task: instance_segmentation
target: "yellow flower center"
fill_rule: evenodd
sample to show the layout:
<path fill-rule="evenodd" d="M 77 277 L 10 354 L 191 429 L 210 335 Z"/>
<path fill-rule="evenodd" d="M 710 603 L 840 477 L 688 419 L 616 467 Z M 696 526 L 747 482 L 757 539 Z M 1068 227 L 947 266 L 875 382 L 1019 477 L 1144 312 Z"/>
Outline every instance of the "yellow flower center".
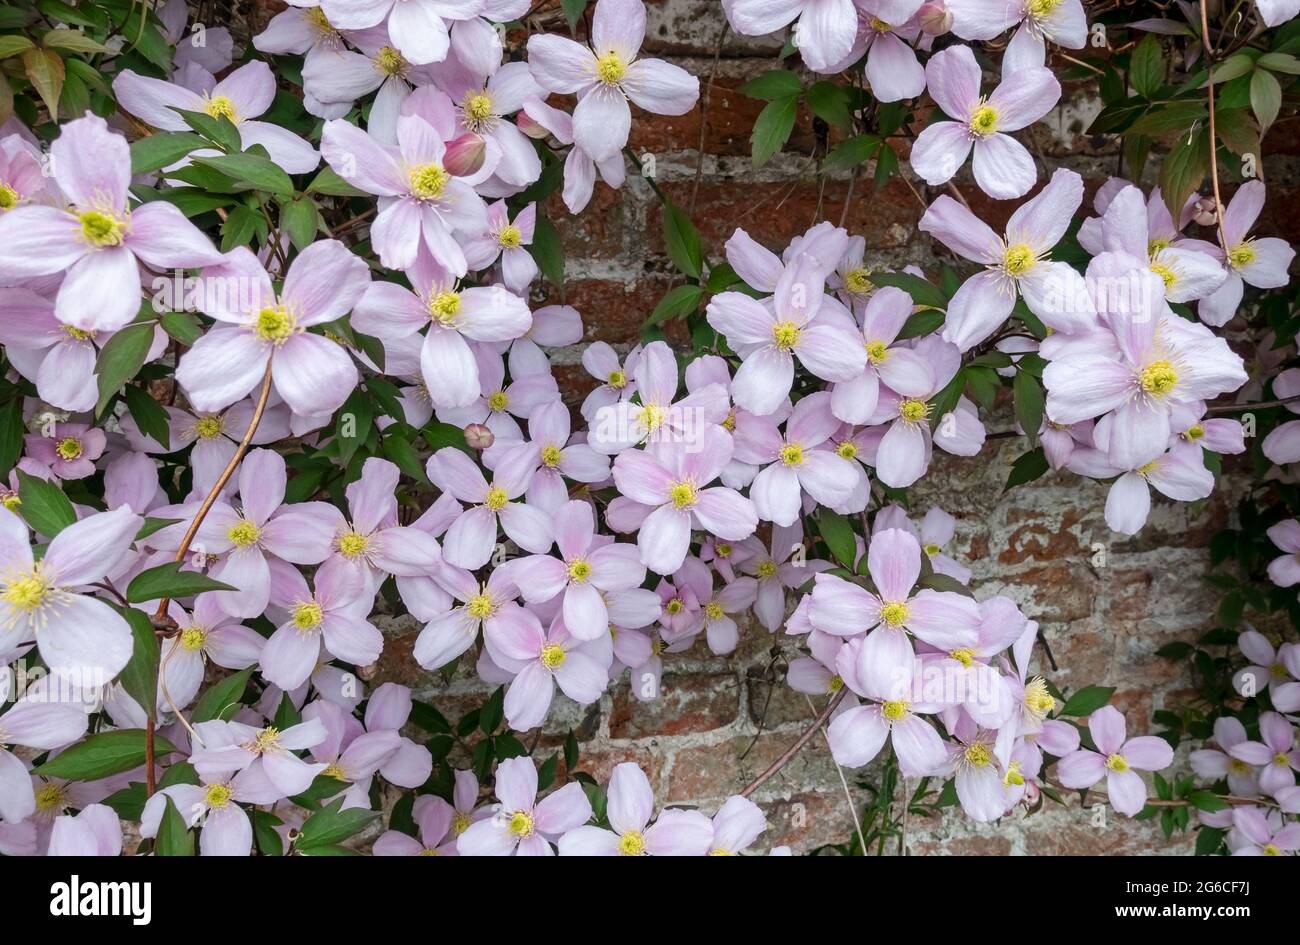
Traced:
<path fill-rule="evenodd" d="M 460 294 L 454 291 L 444 290 L 430 297 L 428 307 L 431 319 L 445 326 L 450 326 L 454 321 L 460 310 L 461 303 Z"/>
<path fill-rule="evenodd" d="M 974 662 L 974 651 L 969 648 L 959 648 L 949 652 L 950 657 L 963 665 L 964 667 L 969 668 Z"/>
<path fill-rule="evenodd" d="M 252 741 L 243 747 L 255 754 L 260 755 L 279 747 L 279 729 L 274 726 L 267 726 L 257 732 Z"/>
<path fill-rule="evenodd" d="M 1029 0 L 1028 7 L 1029 14 L 1034 18 L 1041 18 L 1051 13 L 1063 0 Z"/>
<path fill-rule="evenodd" d="M 1178 281 L 1176 273 L 1168 266 L 1164 264 L 1152 262 L 1150 266 L 1151 271 L 1160 276 L 1164 283 L 1166 292 L 1172 290 Z"/>
<path fill-rule="evenodd" d="M 888 722 L 897 722 L 903 719 L 907 713 L 907 702 L 900 700 L 890 700 L 881 704 L 881 714 Z"/>
<path fill-rule="evenodd" d="M 1170 246 L 1170 239 L 1159 237 L 1148 240 L 1148 254 L 1149 258 L 1155 256 L 1162 250 Z"/>
<path fill-rule="evenodd" d="M 870 19 L 870 24 L 873 30 L 882 33 L 887 33 L 893 31 L 893 26 L 877 17 L 873 16 Z"/>
<path fill-rule="evenodd" d="M 1151 363 L 1142 369 L 1139 379 L 1140 385 L 1144 392 L 1157 397 L 1167 395 L 1177 385 L 1179 375 L 1168 360 L 1159 360 Z"/>
<path fill-rule="evenodd" d="M 799 341 L 801 330 L 795 322 L 787 320 L 773 324 L 772 331 L 774 345 L 780 350 L 787 352 L 792 351 Z"/>
<path fill-rule="evenodd" d="M 17 191 L 6 183 L 0 181 L 0 211 L 6 211 L 14 208 L 17 204 L 19 199 Z"/>
<path fill-rule="evenodd" d="M 1203 438 L 1205 434 L 1205 429 L 1201 424 L 1197 423 L 1190 427 L 1184 434 L 1187 439 L 1194 441 Z"/>
<path fill-rule="evenodd" d="M 246 519 L 242 519 L 228 529 L 228 540 L 237 547 L 247 547 L 257 542 L 260 536 L 260 530 L 256 525 Z"/>
<path fill-rule="evenodd" d="M 227 785 L 218 783 L 207 786 L 204 797 L 206 805 L 210 808 L 219 810 L 225 808 L 231 801 L 233 792 Z"/>
<path fill-rule="evenodd" d="M 844 681 L 842 677 L 837 674 L 832 676 L 827 683 L 828 692 L 832 694 L 837 693 L 844 685 Z"/>
<path fill-rule="evenodd" d="M 92 245 L 100 247 L 121 245 L 126 229 L 126 221 L 106 212 L 96 211 L 85 211 L 78 215 L 83 237 Z"/>
<path fill-rule="evenodd" d="M 224 117 L 234 123 L 237 119 L 236 109 L 233 102 L 226 96 L 218 95 L 208 99 L 203 107 L 207 114 L 214 118 Z"/>
<path fill-rule="evenodd" d="M 874 289 L 874 285 L 870 280 L 870 271 L 864 268 L 856 268 L 846 273 L 844 279 L 845 288 L 850 293 L 856 295 L 867 295 Z"/>
<path fill-rule="evenodd" d="M 405 59 L 399 51 L 391 46 L 385 46 L 380 49 L 375 58 L 376 65 L 380 72 L 388 76 L 398 75 L 403 73 L 406 69 L 407 64 Z"/>
<path fill-rule="evenodd" d="M 850 460 L 856 458 L 858 451 L 857 446 L 850 441 L 846 441 L 838 445 L 835 451 L 840 457 Z"/>
<path fill-rule="evenodd" d="M 466 609 L 469 614 L 476 619 L 485 619 L 492 615 L 495 609 L 491 598 L 485 594 L 479 594 L 472 598 L 466 605 Z"/>
<path fill-rule="evenodd" d="M 615 85 L 623 78 L 627 71 L 627 65 L 615 51 L 609 51 L 598 57 L 596 65 L 596 73 L 600 82 L 606 85 Z"/>
<path fill-rule="evenodd" d="M 203 628 L 196 626 L 192 626 L 182 631 L 179 637 L 179 643 L 182 649 L 191 652 L 199 650 L 202 648 L 206 639 L 206 632 Z"/>
<path fill-rule="evenodd" d="M 986 744 L 980 742 L 976 742 L 967 746 L 964 751 L 964 760 L 970 765 L 976 767 L 985 767 L 992 761 L 992 753 Z"/>
<path fill-rule="evenodd" d="M 928 543 L 922 547 L 927 556 L 933 557 L 941 552 L 941 548 L 938 544 L 932 543 Z"/>
<path fill-rule="evenodd" d="M 316 602 L 307 602 L 296 605 L 291 616 L 295 625 L 299 631 L 306 631 L 318 628 L 323 621 L 323 608 Z"/>
<path fill-rule="evenodd" d="M 502 487 L 494 486 L 489 489 L 484 501 L 484 505 L 491 511 L 501 511 L 508 504 L 508 495 Z"/>
<path fill-rule="evenodd" d="M 327 766 L 321 774 L 326 777 L 341 781 L 349 781 L 343 768 L 339 763 L 335 762 Z"/>
<path fill-rule="evenodd" d="M 726 558 L 730 556 L 732 552 L 732 546 L 728 543 L 719 543 L 715 545 L 715 552 L 718 558 Z"/>
<path fill-rule="evenodd" d="M 1279 847 L 1271 842 L 1266 844 L 1262 848 L 1262 854 L 1266 856 L 1278 856 L 1282 855 Z"/>
<path fill-rule="evenodd" d="M 56 452 L 59 457 L 66 461 L 71 461 L 81 457 L 83 450 L 80 440 L 74 437 L 69 436 L 61 439 L 56 446 Z"/>
<path fill-rule="evenodd" d="M 908 423 L 917 423 L 925 419 L 930 411 L 929 402 L 913 398 L 900 400 L 898 409 L 901 419 Z"/>
<path fill-rule="evenodd" d="M 529 813 L 522 811 L 516 811 L 511 816 L 509 823 L 509 829 L 510 833 L 517 837 L 524 838 L 531 836 L 534 831 L 534 826 L 533 817 Z"/>
<path fill-rule="evenodd" d="M 872 365 L 877 365 L 885 361 L 888 356 L 888 351 L 886 343 L 882 341 L 877 340 L 865 343 L 865 348 L 868 360 Z"/>
<path fill-rule="evenodd" d="M 471 817 L 467 812 L 457 811 L 453 818 L 451 828 L 453 835 L 457 837 L 465 832 L 472 823 Z"/>
<path fill-rule="evenodd" d="M 758 565 L 757 574 L 758 578 L 772 578 L 777 572 L 778 566 L 774 560 L 770 559 L 766 559 Z"/>
<path fill-rule="evenodd" d="M 5 489 L 0 489 L 0 505 L 11 511 L 16 511 L 20 508 L 22 504 L 20 496 L 15 492 Z"/>
<path fill-rule="evenodd" d="M 879 615 L 882 622 L 891 627 L 900 627 L 908 620 L 909 610 L 905 602 L 897 601 L 891 601 L 883 604 L 880 609 Z"/>
<path fill-rule="evenodd" d="M 681 612 L 684 606 L 683 601 L 679 598 L 671 598 L 665 606 L 665 610 L 671 615 L 675 615 Z"/>
<path fill-rule="evenodd" d="M 668 490 L 668 496 L 674 507 L 678 509 L 685 509 L 694 505 L 698 497 L 698 491 L 693 483 L 683 480 L 671 484 Z"/>
<path fill-rule="evenodd" d="M 1024 692 L 1024 705 L 1028 714 L 1035 720 L 1043 720 L 1055 707 L 1055 700 L 1048 690 L 1046 682 L 1040 675 L 1032 679 L 1026 684 Z"/>
<path fill-rule="evenodd" d="M 1123 756 L 1117 753 L 1112 753 L 1106 759 L 1105 766 L 1110 770 L 1116 772 L 1123 772 L 1129 770 L 1129 764 Z"/>
<path fill-rule="evenodd" d="M 621 835 L 619 842 L 619 850 L 621 855 L 630 856 L 636 856 L 643 855 L 645 851 L 645 839 L 642 833 L 638 831 L 630 831 Z"/>
<path fill-rule="evenodd" d="M 317 6 L 303 9 L 302 12 L 309 26 L 317 32 L 323 34 L 332 34 L 338 32 L 321 8 Z"/>
<path fill-rule="evenodd" d="M 787 444 L 780 450 L 780 460 L 786 466 L 799 466 L 804 462 L 803 447 L 799 444 Z"/>
<path fill-rule="evenodd" d="M 521 245 L 522 239 L 522 234 L 517 226 L 511 224 L 501 229 L 498 235 L 498 240 L 501 246 L 505 248 L 517 248 Z"/>
<path fill-rule="evenodd" d="M 52 783 L 46 785 L 34 793 L 37 809 L 42 812 L 62 808 L 66 803 L 66 794 L 64 786 Z"/>
<path fill-rule="evenodd" d="M 725 614 L 722 605 L 715 600 L 711 600 L 705 606 L 704 611 L 709 620 L 719 620 L 723 618 Z"/>
<path fill-rule="evenodd" d="M 346 558 L 352 560 L 358 558 L 366 552 L 369 542 L 369 537 L 352 530 L 341 534 L 337 540 L 337 546 L 340 553 Z"/>
<path fill-rule="evenodd" d="M 488 408 L 494 412 L 502 412 L 506 410 L 509 404 L 509 395 L 503 390 L 499 390 L 494 392 L 487 398 Z"/>
<path fill-rule="evenodd" d="M 978 107 L 973 111 L 969 120 L 969 129 L 978 136 L 985 137 L 992 134 L 996 131 L 998 122 L 998 114 L 992 106 L 985 104 Z"/>
<path fill-rule="evenodd" d="M 1144 477 L 1148 476 L 1148 475 L 1159 467 L 1159 460 L 1153 460 L 1135 469 L 1135 472 Z"/>
<path fill-rule="evenodd" d="M 1278 752 L 1272 759 L 1273 763 L 1280 766 L 1285 767 L 1289 766 L 1289 760 L 1288 755 L 1284 752 Z"/>
<path fill-rule="evenodd" d="M 1012 761 L 1009 764 L 1006 772 L 1003 778 L 1003 784 L 1008 787 L 1017 786 L 1022 786 L 1025 782 L 1020 766 L 1019 762 Z"/>
<path fill-rule="evenodd" d="M 1244 242 L 1232 248 L 1229 252 L 1227 256 L 1229 264 L 1235 269 L 1240 269 L 1251 264 L 1256 258 L 1256 251 L 1248 242 Z"/>
<path fill-rule="evenodd" d="M 540 456 L 542 464 L 549 468 L 556 468 L 560 463 L 562 456 L 562 452 L 559 446 L 551 444 L 542 448 Z"/>
<path fill-rule="evenodd" d="M 637 414 L 638 418 L 648 431 L 653 432 L 657 431 L 664 423 L 667 415 L 665 409 L 657 403 L 648 403 L 642 405 Z"/>
<path fill-rule="evenodd" d="M 545 645 L 542 649 L 539 658 L 543 666 L 550 670 L 554 670 L 563 664 L 566 658 L 566 653 L 561 645 L 553 643 Z"/>
<path fill-rule="evenodd" d="M 462 106 L 466 124 L 471 126 L 484 121 L 491 117 L 493 113 L 493 103 L 491 97 L 484 91 L 467 93 Z"/>
<path fill-rule="evenodd" d="M 37 573 L 33 573 L 18 578 L 7 585 L 0 598 L 13 609 L 20 612 L 29 613 L 40 607 L 48 598 L 52 590 L 50 584 Z"/>
<path fill-rule="evenodd" d="M 415 166 L 409 172 L 410 187 L 412 195 L 421 200 L 433 200 L 441 196 L 451 176 L 439 163 L 428 163 Z"/>
<path fill-rule="evenodd" d="M 590 577 L 592 569 L 590 563 L 584 559 L 580 558 L 576 558 L 568 564 L 567 572 L 569 577 L 572 581 L 580 583 L 584 582 Z"/>
<path fill-rule="evenodd" d="M 254 334 L 261 339 L 276 345 L 281 344 L 294 334 L 296 326 L 296 319 L 284 305 L 264 307 L 259 311 L 253 327 Z"/>
<path fill-rule="evenodd" d="M 1036 257 L 1031 247 L 1026 244 L 1016 244 L 1007 248 L 1004 255 L 1003 269 L 1009 275 L 1016 277 L 1022 276 L 1034 267 L 1037 261 Z"/>
<path fill-rule="evenodd" d="M 627 377 L 625 372 L 621 369 L 610 372 L 607 381 L 608 385 L 616 389 L 621 389 L 625 387 L 627 383 Z"/>
<path fill-rule="evenodd" d="M 196 436 L 201 439 L 211 439 L 221 434 L 223 429 L 224 423 L 223 418 L 219 416 L 209 416 L 200 418 L 197 420 L 194 427 Z"/>
<path fill-rule="evenodd" d="M 69 325 L 62 325 L 63 330 L 68 336 L 74 340 L 83 342 L 93 340 L 96 333 L 92 331 L 83 330 Z"/>

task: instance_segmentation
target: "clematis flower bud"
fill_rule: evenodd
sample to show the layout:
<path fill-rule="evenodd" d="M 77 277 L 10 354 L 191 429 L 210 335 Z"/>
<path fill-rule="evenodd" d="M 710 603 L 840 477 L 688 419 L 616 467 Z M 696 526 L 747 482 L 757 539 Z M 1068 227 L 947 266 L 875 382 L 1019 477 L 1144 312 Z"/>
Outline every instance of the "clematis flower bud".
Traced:
<path fill-rule="evenodd" d="M 495 438 L 493 433 L 486 425 L 474 423 L 466 426 L 464 432 L 466 442 L 471 448 L 480 450 L 489 448 L 493 445 Z"/>
<path fill-rule="evenodd" d="M 927 35 L 938 37 L 950 31 L 953 23 L 953 17 L 942 0 L 931 0 L 922 5 L 918 14 L 918 19 L 923 32 Z"/>
<path fill-rule="evenodd" d="M 1210 197 L 1201 197 L 1196 202 L 1193 209 L 1193 218 L 1199 226 L 1213 226 L 1217 221 L 1217 214 L 1214 200 Z"/>
<path fill-rule="evenodd" d="M 451 141 L 447 146 L 444 158 L 444 168 L 455 176 L 463 177 L 474 174 L 482 167 L 485 157 L 485 142 L 481 136 L 472 131 Z"/>
<path fill-rule="evenodd" d="M 529 116 L 521 109 L 515 117 L 516 126 L 526 135 L 531 138 L 538 140 L 545 140 L 551 133 L 539 123 Z"/>

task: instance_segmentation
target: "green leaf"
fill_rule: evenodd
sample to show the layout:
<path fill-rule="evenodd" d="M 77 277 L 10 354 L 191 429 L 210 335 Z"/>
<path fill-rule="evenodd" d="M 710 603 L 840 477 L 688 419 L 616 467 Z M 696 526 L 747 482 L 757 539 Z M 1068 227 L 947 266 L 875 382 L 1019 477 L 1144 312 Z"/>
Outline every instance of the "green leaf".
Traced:
<path fill-rule="evenodd" d="M 1255 61 L 1252 56 L 1242 53 L 1237 53 L 1214 68 L 1212 74 L 1212 80 L 1214 84 L 1219 84 L 1247 74 L 1254 69 Z"/>
<path fill-rule="evenodd" d="M 228 591 L 237 589 L 198 572 L 181 570 L 183 562 L 169 562 L 140 572 L 128 585 L 126 596 L 130 603 L 149 602 L 163 598 L 183 598 L 209 591 Z"/>
<path fill-rule="evenodd" d="M 1165 64 L 1160 41 L 1154 33 L 1148 33 L 1133 52 L 1129 73 L 1132 86 L 1138 93 L 1147 98 L 1153 98 L 1163 84 L 1166 72 Z"/>
<path fill-rule="evenodd" d="M 284 202 L 281 206 L 280 226 L 288 235 L 294 247 L 300 250 L 305 249 L 314 239 L 318 230 L 317 209 L 311 198 L 305 196 L 296 200 Z"/>
<path fill-rule="evenodd" d="M 1223 829 L 1202 826 L 1198 832 L 1195 847 L 1195 856 L 1207 856 L 1216 854 L 1223 844 L 1227 831 Z"/>
<path fill-rule="evenodd" d="M 71 780 L 97 780 L 144 765 L 146 758 L 146 733 L 144 729 L 118 729 L 92 735 L 70 746 L 60 754 L 34 769 L 35 774 Z M 174 753 L 178 750 L 166 739 L 159 735 L 154 735 L 155 758 Z"/>
<path fill-rule="evenodd" d="M 95 370 L 97 377 L 99 396 L 96 408 L 96 415 L 101 416 L 109 402 L 122 386 L 134 377 L 144 363 L 152 346 L 154 337 L 154 323 L 132 323 L 114 334 L 101 350 L 98 357 Z"/>
<path fill-rule="evenodd" d="M 551 221 L 545 216 L 539 214 L 535 221 L 534 238 L 528 249 L 536 262 L 541 273 L 557 287 L 564 284 L 565 257 L 562 242 L 557 231 Z"/>
<path fill-rule="evenodd" d="M 755 168 L 763 166 L 771 157 L 782 149 L 792 132 L 797 111 L 798 98 L 788 97 L 769 102 L 763 109 L 756 120 L 751 136 L 752 154 L 752 163 Z"/>
<path fill-rule="evenodd" d="M 1274 52 L 1270 52 L 1260 56 L 1256 63 L 1257 67 L 1264 68 L 1272 72 L 1279 72 L 1290 75 L 1300 75 L 1300 60 L 1291 54 Z"/>
<path fill-rule="evenodd" d="M 964 390 L 966 384 L 964 371 L 958 371 L 947 385 L 930 399 L 931 411 L 929 417 L 931 430 L 937 429 L 943 418 L 955 408 Z"/>
<path fill-rule="evenodd" d="M 77 521 L 77 515 L 71 502 L 57 485 L 19 470 L 17 476 L 19 483 L 18 494 L 20 503 L 18 509 L 22 516 L 37 533 L 53 538 L 66 527 Z"/>
<path fill-rule="evenodd" d="M 192 710 L 190 722 L 195 723 L 214 720 L 229 721 L 240 709 L 247 684 L 254 668 L 250 667 L 226 677 L 206 690 Z"/>
<path fill-rule="evenodd" d="M 279 195 L 291 195 L 294 191 L 293 184 L 287 173 L 269 158 L 250 153 L 239 153 L 193 158 L 196 164 L 214 169 L 243 184 Z"/>
<path fill-rule="evenodd" d="M 479 716 L 479 729 L 485 735 L 492 735 L 500 725 L 504 717 L 504 711 L 503 707 L 505 692 L 505 687 L 498 687 L 492 694 L 484 705 Z"/>
<path fill-rule="evenodd" d="M 685 284 L 675 288 L 663 296 L 644 325 L 649 327 L 694 313 L 704 292 L 698 284 Z"/>
<path fill-rule="evenodd" d="M 882 152 L 882 141 L 877 135 L 861 134 L 841 141 L 833 147 L 822 162 L 822 170 L 829 171 L 848 169 L 863 163 Z"/>
<path fill-rule="evenodd" d="M 202 336 L 202 325 L 195 316 L 188 312 L 167 312 L 160 316 L 159 323 L 167 334 L 184 345 L 191 346 Z"/>
<path fill-rule="evenodd" d="M 1207 812 L 1215 812 L 1227 809 L 1229 804 L 1209 790 L 1198 790 L 1188 795 L 1186 799 L 1196 809 Z"/>
<path fill-rule="evenodd" d="M 382 441 L 382 449 L 385 456 L 396 465 L 404 473 L 419 482 L 428 483 L 427 475 L 417 453 L 409 441 L 398 435 L 385 435 Z"/>
<path fill-rule="evenodd" d="M 665 245 L 668 254 L 677 268 L 691 278 L 699 279 L 703 270 L 703 256 L 700 236 L 690 218 L 670 201 L 665 198 L 663 202 L 663 224 Z"/>
<path fill-rule="evenodd" d="M 55 29 L 47 32 L 42 38 L 42 45 L 48 49 L 63 49 L 75 52 L 98 54 L 111 52 L 108 48 L 92 39 L 79 30 L 67 29 Z"/>
<path fill-rule="evenodd" d="M 1050 468 L 1042 448 L 1036 447 L 1017 458 L 1013 463 L 1004 491 L 1008 491 L 1016 486 L 1030 482 L 1042 476 Z"/>
<path fill-rule="evenodd" d="M 24 428 L 21 396 L 16 396 L 0 407 L 0 477 L 5 477 L 17 462 L 22 453 Z"/>
<path fill-rule="evenodd" d="M 430 449 L 435 452 L 439 449 L 450 446 L 460 449 L 472 457 L 478 456 L 466 443 L 463 429 L 448 423 L 440 422 L 435 419 L 431 421 L 422 428 L 421 435 Z"/>
<path fill-rule="evenodd" d="M 873 284 L 892 286 L 906 291 L 917 305 L 929 306 L 936 309 L 947 309 L 949 300 L 940 289 L 924 278 L 905 272 L 873 272 L 870 277 Z"/>
<path fill-rule="evenodd" d="M 254 835 L 259 852 L 265 856 L 284 856 L 283 840 L 279 832 L 275 828 L 283 824 L 282 820 L 269 812 L 258 810 L 251 811 Z"/>
<path fill-rule="evenodd" d="M 0 37 L 0 60 L 22 53 L 27 50 L 34 48 L 33 42 L 25 36 L 19 35 L 5 35 Z"/>
<path fill-rule="evenodd" d="M 129 412 L 142 433 L 150 437 L 166 450 L 170 451 L 170 433 L 167 412 L 146 390 L 129 384 L 124 390 L 124 397 Z"/>
<path fill-rule="evenodd" d="M 844 87 L 826 80 L 822 80 L 813 84 L 806 92 L 806 101 L 815 115 L 831 125 L 844 129 L 850 129 L 853 123 L 848 92 Z"/>
<path fill-rule="evenodd" d="M 143 524 L 136 534 L 134 540 L 139 542 L 160 530 L 183 521 L 183 519 L 177 518 L 160 518 L 146 517 Z"/>
<path fill-rule="evenodd" d="M 315 813 L 303 823 L 296 846 L 299 851 L 305 853 L 320 851 L 312 848 L 331 847 L 357 834 L 379 816 L 377 812 L 356 808 L 341 810 L 344 798 L 339 798 L 328 806 Z"/>
<path fill-rule="evenodd" d="M 179 109 L 175 109 L 192 129 L 225 151 L 239 153 L 242 148 L 241 137 L 235 125 L 224 115 L 214 117 L 202 112 L 192 112 Z"/>
<path fill-rule="evenodd" d="M 21 57 L 27 79 L 40 96 L 47 110 L 52 117 L 57 117 L 59 100 L 66 74 L 62 58 L 54 52 L 42 49 L 31 48 L 22 52 Z"/>
<path fill-rule="evenodd" d="M 1079 690 L 1067 699 L 1059 714 L 1063 716 L 1081 717 L 1089 715 L 1107 704 L 1115 691 L 1115 687 L 1090 686 Z"/>
<path fill-rule="evenodd" d="M 797 76 L 792 72 L 785 70 L 772 70 L 762 74 L 740 86 L 739 91 L 748 97 L 769 101 L 793 98 L 801 94 L 802 86 Z"/>
<path fill-rule="evenodd" d="M 1250 87 L 1250 98 L 1251 108 L 1260 124 L 1261 134 L 1265 134 L 1276 119 L 1280 109 L 1282 98 L 1282 91 L 1276 76 L 1266 71 L 1257 69 L 1252 75 Z"/>
<path fill-rule="evenodd" d="M 326 166 L 317 175 L 308 186 L 304 193 L 346 197 L 369 196 L 364 192 L 354 187 L 341 177 L 330 167 Z"/>
<path fill-rule="evenodd" d="M 352 392 L 337 413 L 335 425 L 339 459 L 342 465 L 346 467 L 358 449 L 367 439 L 372 425 L 373 413 L 372 400 L 363 389 L 358 388 Z"/>
<path fill-rule="evenodd" d="M 571 32 L 575 30 L 578 23 L 583 17 L 590 0 L 562 0 L 561 7 Z"/>
<path fill-rule="evenodd" d="M 817 512 L 818 531 L 835 558 L 847 568 L 853 568 L 857 549 L 856 535 L 848 519 L 843 515 L 824 507 Z"/>
<path fill-rule="evenodd" d="M 137 703 L 150 719 L 156 719 L 160 657 L 160 648 L 151 620 L 144 611 L 128 607 L 121 610 L 131 629 L 134 642 L 132 657 L 118 678 L 123 688 Z"/>
<path fill-rule="evenodd" d="M 901 340 L 928 335 L 937 330 L 944 324 L 945 318 L 944 312 L 933 308 L 928 308 L 912 313 L 895 340 Z"/>
<path fill-rule="evenodd" d="M 1166 205 L 1176 220 L 1189 195 L 1198 188 L 1204 178 L 1209 166 L 1209 149 L 1208 132 L 1203 129 L 1189 136 L 1180 136 L 1161 165 L 1159 180 Z"/>
<path fill-rule="evenodd" d="M 166 795 L 164 812 L 160 821 L 154 846 L 154 855 L 159 856 L 195 856 L 195 835 L 187 829 L 186 823 L 178 811 L 171 796 Z"/>
<path fill-rule="evenodd" d="M 1258 127 L 1246 108 L 1226 109 L 1216 108 L 1216 131 L 1218 138 L 1230 151 L 1240 156 L 1248 154 L 1256 155 L 1260 153 L 1260 135 Z"/>
<path fill-rule="evenodd" d="M 1037 445 L 1038 435 L 1043 419 L 1045 398 L 1043 390 L 1038 380 L 1029 371 L 1021 370 L 1016 373 L 1013 383 L 1015 414 L 1022 431 L 1031 447 Z"/>

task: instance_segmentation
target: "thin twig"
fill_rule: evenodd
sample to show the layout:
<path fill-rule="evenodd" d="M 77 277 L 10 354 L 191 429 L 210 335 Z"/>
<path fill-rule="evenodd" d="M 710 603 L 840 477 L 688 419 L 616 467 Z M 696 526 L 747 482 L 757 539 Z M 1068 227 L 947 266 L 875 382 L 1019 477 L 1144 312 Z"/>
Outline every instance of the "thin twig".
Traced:
<path fill-rule="evenodd" d="M 1207 85 L 1210 142 L 1209 146 L 1213 192 L 1216 211 L 1216 223 L 1221 244 L 1225 253 L 1230 251 L 1223 222 L 1224 208 L 1221 197 L 1218 168 L 1215 93 L 1213 77 L 1214 51 L 1209 38 L 1207 0 L 1201 0 L 1199 8 L 1202 31 L 1202 44 L 1205 51 L 1208 78 Z"/>
<path fill-rule="evenodd" d="M 847 688 L 842 688 L 829 702 L 812 725 L 761 774 L 753 781 L 738 793 L 743 797 L 748 797 L 787 764 L 821 728 L 847 693 Z"/>
<path fill-rule="evenodd" d="M 837 761 L 835 763 L 838 775 L 841 782 L 850 814 L 860 846 L 865 853 L 866 845 L 856 807 L 842 767 Z M 809 696 L 805 693 L 805 699 L 811 711 L 816 715 L 816 709 Z M 828 748 L 830 748 L 829 739 L 822 733 Z"/>

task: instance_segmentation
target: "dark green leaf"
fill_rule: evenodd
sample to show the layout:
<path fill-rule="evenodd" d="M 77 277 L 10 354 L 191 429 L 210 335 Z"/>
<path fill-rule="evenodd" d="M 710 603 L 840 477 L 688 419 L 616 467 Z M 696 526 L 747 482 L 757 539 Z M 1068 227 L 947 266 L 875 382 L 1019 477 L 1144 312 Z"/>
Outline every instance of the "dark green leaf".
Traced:
<path fill-rule="evenodd" d="M 71 780 L 96 780 L 136 768 L 144 764 L 146 757 L 146 734 L 144 729 L 119 729 L 92 735 L 70 746 L 61 753 L 35 769 L 35 774 Z M 156 759 L 177 751 L 167 739 L 155 734 L 154 742 Z"/>
<path fill-rule="evenodd" d="M 198 572 L 182 570 L 184 562 L 170 562 L 146 570 L 137 575 L 128 586 L 126 595 L 129 602 L 134 603 L 148 602 L 164 598 L 183 598 L 210 591 L 228 591 L 237 589 Z"/>
<path fill-rule="evenodd" d="M 18 491 L 19 503 L 18 510 L 22 516 L 37 533 L 53 538 L 64 528 L 77 521 L 76 512 L 71 502 L 57 485 L 19 470 L 17 474 L 19 485 Z"/>
<path fill-rule="evenodd" d="M 144 363 L 153 344 L 155 325 L 149 322 L 131 324 L 113 334 L 101 350 L 98 357 L 95 370 L 97 377 L 99 397 L 96 408 L 96 416 L 102 415 L 108 403 L 123 385 L 133 378 Z"/>

